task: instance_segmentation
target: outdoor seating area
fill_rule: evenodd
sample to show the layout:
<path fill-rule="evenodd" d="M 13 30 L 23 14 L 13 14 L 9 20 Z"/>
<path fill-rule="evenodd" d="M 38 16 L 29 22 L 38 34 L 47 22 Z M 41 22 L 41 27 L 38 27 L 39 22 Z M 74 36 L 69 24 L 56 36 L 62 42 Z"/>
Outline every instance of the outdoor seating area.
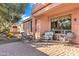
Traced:
<path fill-rule="evenodd" d="M 55 31 L 48 31 L 43 33 L 40 38 L 38 42 L 43 41 L 47 42 L 51 41 L 52 42 L 56 41 L 63 42 L 71 42 L 74 38 L 75 40 L 75 33 L 69 30 L 63 30 L 63 32 L 56 33 L 56 29 Z M 59 31 L 60 31 L 60 30 L 59 29 Z M 62 31 L 62 30 L 61 29 L 61 31 Z M 37 40 L 37 39 L 36 38 L 36 40 Z"/>
<path fill-rule="evenodd" d="M 73 43 L 79 44 L 79 32 L 78 34 L 79 30 L 79 25 L 78 27 L 79 23 L 79 20 L 78 22 L 79 16 L 78 18 L 79 14 L 78 15 L 79 12 L 78 7 L 79 9 L 79 4 L 54 4 L 56 3 L 52 4 L 38 4 L 40 3 L 34 5 L 36 5 L 34 8 L 32 12 L 32 16 L 28 18 L 23 22 L 23 27 L 25 28 L 23 28 L 25 32 L 32 32 L 34 37 L 35 37 L 35 40 L 38 41 L 51 41 L 52 39 L 52 42 L 55 41 L 65 42 L 66 40 L 68 42 L 73 40 Z M 47 32 L 51 32 L 52 31 L 53 32 L 52 36 Z M 70 34 L 73 33 L 74 32 L 74 34 Z M 70 38 L 71 36 L 73 38 Z M 70 37 L 68 37 L 69 35 Z M 44 7 L 45 6 L 47 7 Z M 42 8 L 43 7 L 45 8 Z M 54 8 L 55 7 L 57 8 Z M 68 10 L 65 10 L 66 9 Z M 48 11 L 45 11 L 46 10 Z M 50 36 L 52 37 L 49 37 Z"/>
<path fill-rule="evenodd" d="M 54 30 L 50 31 L 47 31 L 40 35 L 40 38 L 39 36 L 37 40 L 31 33 L 29 34 L 25 32 L 22 32 L 17 35 L 19 36 L 18 39 L 22 40 L 26 40 L 34 42 L 53 42 L 57 41 L 62 42 L 71 42 L 74 38 L 75 40 L 75 35 L 76 37 L 75 33 L 70 30 Z"/>
<path fill-rule="evenodd" d="M 48 42 L 49 40 L 53 41 L 54 32 L 50 31 L 52 32 L 49 31 L 47 32 L 46 32 L 42 35 L 40 39 L 41 39 L 42 42 L 43 40 Z"/>
<path fill-rule="evenodd" d="M 11 3 L 5 4 L 7 3 L 1 3 L 0 6 L 0 55 L 6 56 L 10 55 L 17 56 L 71 56 L 78 55 L 79 57 L 79 25 L 78 27 L 79 23 L 79 3 Z"/>
<path fill-rule="evenodd" d="M 33 40 L 33 36 L 30 34 L 29 36 L 27 33 L 23 32 L 19 34 L 21 34 L 22 35 L 18 38 L 20 38 L 20 40 L 27 40 L 32 41 Z"/>

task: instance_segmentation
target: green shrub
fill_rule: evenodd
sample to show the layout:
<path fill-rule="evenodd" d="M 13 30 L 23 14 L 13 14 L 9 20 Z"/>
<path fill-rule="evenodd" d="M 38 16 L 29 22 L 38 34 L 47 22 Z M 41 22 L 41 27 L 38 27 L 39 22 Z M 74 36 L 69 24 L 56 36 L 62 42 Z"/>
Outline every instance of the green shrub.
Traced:
<path fill-rule="evenodd" d="M 7 34 L 7 38 L 9 38 L 9 39 L 13 37 L 13 33 L 9 32 Z"/>

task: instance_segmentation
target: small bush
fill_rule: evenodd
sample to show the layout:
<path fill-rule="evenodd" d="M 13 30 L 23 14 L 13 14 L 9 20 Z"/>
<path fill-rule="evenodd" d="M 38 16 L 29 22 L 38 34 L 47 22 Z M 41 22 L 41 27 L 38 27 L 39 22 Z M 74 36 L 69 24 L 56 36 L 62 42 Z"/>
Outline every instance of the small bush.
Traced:
<path fill-rule="evenodd" d="M 13 33 L 9 32 L 7 34 L 7 38 L 12 38 L 13 37 Z"/>

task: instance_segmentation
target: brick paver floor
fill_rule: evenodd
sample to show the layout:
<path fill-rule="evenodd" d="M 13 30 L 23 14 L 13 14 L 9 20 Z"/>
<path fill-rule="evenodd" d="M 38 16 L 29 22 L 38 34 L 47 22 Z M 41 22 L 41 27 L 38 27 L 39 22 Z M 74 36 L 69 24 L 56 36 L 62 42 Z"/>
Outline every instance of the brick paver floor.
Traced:
<path fill-rule="evenodd" d="M 79 46 L 77 45 L 71 45 L 68 43 L 48 43 L 48 46 L 47 43 L 37 43 L 31 46 L 38 48 L 37 49 L 39 50 L 50 56 L 79 56 Z"/>
<path fill-rule="evenodd" d="M 46 56 L 46 54 L 38 50 L 30 45 L 29 43 L 25 42 L 26 43 L 20 42 L 12 42 L 14 43 L 10 43 L 2 44 L 0 46 L 0 56 Z"/>

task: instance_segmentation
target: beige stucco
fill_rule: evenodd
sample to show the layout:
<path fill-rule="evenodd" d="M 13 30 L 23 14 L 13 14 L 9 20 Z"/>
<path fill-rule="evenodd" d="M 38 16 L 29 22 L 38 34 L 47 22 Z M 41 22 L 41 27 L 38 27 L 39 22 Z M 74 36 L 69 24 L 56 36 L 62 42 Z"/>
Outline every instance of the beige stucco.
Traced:
<path fill-rule="evenodd" d="M 39 11 L 33 10 L 33 15 L 32 15 L 32 31 L 36 37 L 36 35 L 39 37 L 40 37 L 40 34 L 44 33 L 45 31 L 50 31 L 51 30 L 51 18 L 60 17 L 60 16 L 69 15 L 70 14 L 71 16 L 72 23 L 71 26 L 72 26 L 72 29 L 71 30 L 76 34 L 76 39 L 73 40 L 74 43 L 78 43 L 79 44 L 79 3 L 73 3 L 71 4 L 71 3 L 64 3 L 64 4 L 63 3 L 53 3 L 53 4 L 50 4 L 47 6 L 39 10 Z M 38 9 L 41 8 L 42 5 L 40 5 Z M 36 19 L 37 20 L 37 24 L 35 24 Z M 28 24 L 24 26 L 27 26 Z M 37 30 L 35 30 L 36 28 Z M 36 12 L 35 11 L 36 11 Z M 35 13 L 34 12 L 35 12 Z M 76 19 L 76 20 L 75 19 Z"/>

